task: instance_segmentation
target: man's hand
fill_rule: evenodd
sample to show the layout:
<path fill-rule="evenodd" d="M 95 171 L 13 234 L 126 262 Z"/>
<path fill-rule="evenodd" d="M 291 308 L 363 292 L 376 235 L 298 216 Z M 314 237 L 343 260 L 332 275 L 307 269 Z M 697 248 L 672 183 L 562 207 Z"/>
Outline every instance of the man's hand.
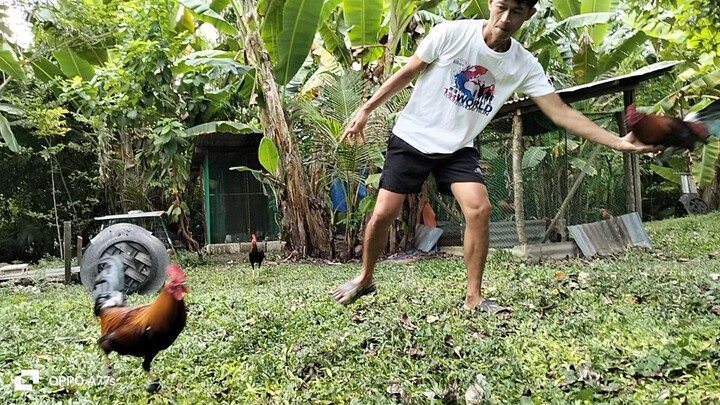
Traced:
<path fill-rule="evenodd" d="M 621 152 L 638 153 L 646 153 L 659 152 L 666 148 L 661 145 L 650 145 L 643 143 L 630 131 L 628 134 L 618 139 L 617 144 L 612 148 Z"/>
<path fill-rule="evenodd" d="M 365 109 L 361 108 L 357 112 L 353 119 L 351 120 L 341 138 L 340 139 L 341 143 L 347 140 L 356 144 L 365 144 L 365 139 L 364 132 L 363 132 L 368 120 L 369 114 Z"/>
<path fill-rule="evenodd" d="M 633 153 L 646 153 L 659 152 L 663 150 L 663 146 L 659 145 L 650 145 L 642 143 L 632 132 L 630 132 L 623 137 L 618 138 L 618 142 L 613 148 L 619 151 Z"/>

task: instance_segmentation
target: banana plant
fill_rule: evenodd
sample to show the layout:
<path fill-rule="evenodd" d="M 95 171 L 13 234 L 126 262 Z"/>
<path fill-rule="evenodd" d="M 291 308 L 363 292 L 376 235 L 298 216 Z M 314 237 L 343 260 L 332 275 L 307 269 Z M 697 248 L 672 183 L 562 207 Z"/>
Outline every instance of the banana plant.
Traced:
<path fill-rule="evenodd" d="M 7 147 L 12 151 L 17 153 L 20 151 L 20 147 L 11 128 L 10 122 L 4 115 L 0 114 L 0 133 Z M 0 111 L 7 114 L 19 116 L 23 114 L 23 110 L 15 106 L 3 103 L 0 103 Z"/>
<path fill-rule="evenodd" d="M 3 42 L 0 52 L 0 70 L 6 73 L 8 77 L 4 83 L 0 86 L 0 89 L 6 85 L 9 80 L 25 81 L 27 78 L 23 68 L 19 62 L 15 53 L 11 46 L 7 43 Z M 14 152 L 19 152 L 20 148 L 18 144 L 13 131 L 12 131 L 10 122 L 4 114 L 0 114 L 0 135 L 9 149 Z M 0 111 L 6 114 L 13 115 L 23 115 L 22 109 L 5 103 L 0 103 Z"/>

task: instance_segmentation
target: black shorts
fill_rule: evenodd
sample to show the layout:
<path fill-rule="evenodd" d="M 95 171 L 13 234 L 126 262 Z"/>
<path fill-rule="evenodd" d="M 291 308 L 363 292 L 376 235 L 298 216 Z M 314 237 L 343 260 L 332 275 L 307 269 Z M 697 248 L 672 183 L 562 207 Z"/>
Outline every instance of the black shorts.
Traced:
<path fill-rule="evenodd" d="M 440 192 L 447 195 L 452 195 L 450 185 L 455 182 L 474 182 L 486 184 L 485 178 L 479 164 L 479 155 L 475 148 L 467 147 L 450 154 L 443 154 L 439 153 L 429 154 L 422 153 L 395 135 L 391 135 L 389 141 L 379 187 L 400 194 L 410 194 L 419 193 L 425 180 L 432 172 Z"/>

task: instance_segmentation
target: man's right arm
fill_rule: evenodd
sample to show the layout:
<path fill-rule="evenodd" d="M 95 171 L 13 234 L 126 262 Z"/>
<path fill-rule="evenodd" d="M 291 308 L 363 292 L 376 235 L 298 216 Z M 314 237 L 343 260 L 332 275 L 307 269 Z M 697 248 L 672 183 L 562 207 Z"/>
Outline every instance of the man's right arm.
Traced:
<path fill-rule="evenodd" d="M 361 108 L 370 112 L 383 104 L 398 92 L 403 89 L 417 77 L 417 76 L 429 65 L 414 54 L 407 64 L 389 78 L 378 90 Z"/>
<path fill-rule="evenodd" d="M 355 116 L 349 124 L 341 139 L 359 137 L 360 142 L 364 142 L 364 136 L 363 131 L 367 123 L 368 118 L 371 112 L 391 98 L 398 92 L 403 89 L 417 77 L 417 76 L 429 65 L 414 54 L 407 64 L 389 78 L 375 93 L 357 112 Z"/>

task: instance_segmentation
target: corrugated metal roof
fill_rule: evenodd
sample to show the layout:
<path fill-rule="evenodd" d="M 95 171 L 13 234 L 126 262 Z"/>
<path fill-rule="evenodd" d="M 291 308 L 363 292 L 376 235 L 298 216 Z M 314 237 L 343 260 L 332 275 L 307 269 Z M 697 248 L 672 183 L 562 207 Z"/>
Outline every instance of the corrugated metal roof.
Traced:
<path fill-rule="evenodd" d="M 676 61 L 662 61 L 644 67 L 628 74 L 597 81 L 591 83 L 565 88 L 556 92 L 567 103 L 604 95 L 633 89 L 643 82 L 662 75 L 669 71 L 680 62 Z M 499 117 L 506 113 L 521 109 L 526 113 L 525 109 L 533 110 L 537 109 L 534 102 L 528 97 L 522 99 L 509 101 L 503 105 L 497 115 Z"/>
<path fill-rule="evenodd" d="M 588 257 L 613 255 L 626 251 L 628 247 L 632 246 L 651 247 L 651 242 L 649 237 L 637 212 L 632 212 L 606 220 L 592 223 L 568 226 L 569 232 L 582 252 L 584 256 Z"/>

